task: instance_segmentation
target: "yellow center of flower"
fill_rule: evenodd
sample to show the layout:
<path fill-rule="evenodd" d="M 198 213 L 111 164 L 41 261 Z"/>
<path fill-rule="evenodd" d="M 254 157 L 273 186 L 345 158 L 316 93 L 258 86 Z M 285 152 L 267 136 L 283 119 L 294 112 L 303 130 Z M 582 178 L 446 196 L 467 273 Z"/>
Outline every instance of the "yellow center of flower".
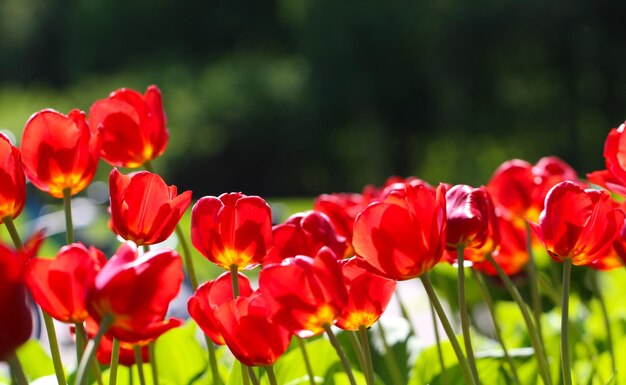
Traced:
<path fill-rule="evenodd" d="M 318 308 L 316 313 L 310 315 L 308 319 L 305 323 L 303 329 L 309 330 L 315 334 L 317 334 L 323 330 L 324 325 L 332 325 L 334 321 L 336 313 L 334 308 L 328 304 L 324 304 Z"/>
<path fill-rule="evenodd" d="M 344 322 L 345 329 L 352 330 L 358 330 L 360 326 L 364 326 L 367 328 L 371 327 L 378 319 L 380 317 L 376 314 L 364 311 L 356 311 L 349 314 L 345 319 L 345 324 Z"/>
<path fill-rule="evenodd" d="M 216 263 L 225 268 L 229 270 L 231 266 L 236 265 L 239 269 L 243 269 L 252 263 L 253 257 L 252 255 L 244 251 L 241 251 L 230 248 L 226 248 L 221 252 L 216 253 Z"/>

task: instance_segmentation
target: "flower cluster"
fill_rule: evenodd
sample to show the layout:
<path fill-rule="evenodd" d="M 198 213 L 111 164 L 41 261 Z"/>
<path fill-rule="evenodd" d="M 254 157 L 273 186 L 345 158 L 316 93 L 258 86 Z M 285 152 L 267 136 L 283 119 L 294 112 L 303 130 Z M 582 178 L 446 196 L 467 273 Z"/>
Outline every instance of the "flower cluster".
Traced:
<path fill-rule="evenodd" d="M 481 283 L 482 274 L 499 279 L 521 305 L 543 383 L 552 384 L 547 355 L 541 340 L 541 298 L 534 295 L 535 320 L 528 315 L 528 309 L 509 277 L 527 272 L 531 288 L 537 277 L 532 248 L 543 246 L 551 259 L 564 264 L 561 362 L 564 383 L 571 384 L 567 334 L 569 280 L 572 265 L 604 270 L 619 266 L 620 257 L 626 261 L 626 229 L 623 205 L 613 197 L 626 194 L 626 170 L 623 152 L 624 125 L 610 132 L 605 149 L 606 169 L 589 174 L 589 181 L 612 191 L 589 188 L 569 165 L 555 157 L 542 158 L 534 165 L 522 160 L 509 160 L 497 168 L 485 187 L 441 183 L 435 187 L 420 179 L 392 177 L 381 187 L 367 186 L 362 193 L 336 193 L 319 195 L 310 211 L 297 213 L 274 226 L 270 206 L 263 198 L 236 192 L 198 198 L 191 211 L 190 240 L 197 252 L 226 272 L 199 286 L 180 221 L 192 202 L 192 193 L 169 186 L 152 168 L 152 161 L 163 154 L 169 141 L 160 90 L 151 85 L 144 94 L 123 88 L 92 104 L 88 115 L 75 109 L 67 115 L 48 109 L 37 112 L 26 123 L 19 148 L 0 134 L 0 223 L 6 226 L 15 244 L 15 250 L 0 243 L 0 359 L 19 372 L 16 349 L 31 337 L 32 319 L 27 299 L 30 295 L 46 316 L 73 326 L 78 350 L 77 385 L 84 385 L 93 355 L 105 366 L 130 365 L 156 360 L 149 348 L 164 333 L 183 324 L 183 320 L 169 316 L 168 309 L 184 281 L 183 258 L 171 247 L 152 247 L 168 239 L 176 230 L 193 292 L 186 303 L 189 315 L 206 336 L 213 382 L 220 384 L 222 378 L 215 366 L 215 346 L 225 345 L 241 364 L 244 382 L 256 373 L 245 367 L 264 367 L 270 383 L 276 384 L 272 366 L 287 350 L 293 337 L 303 343 L 325 332 L 339 355 L 350 384 L 357 383 L 332 326 L 362 335 L 354 346 L 368 385 L 376 383 L 366 333 L 383 315 L 400 281 L 420 279 L 452 345 L 465 383 L 480 383 L 471 340 L 465 292 L 465 268 L 470 268 Z M 123 242 L 111 256 L 73 239 L 70 197 L 83 191 L 93 180 L 100 158 L 113 167 L 109 173 L 110 228 Z M 21 214 L 26 202 L 26 178 L 37 188 L 55 198 L 62 198 L 67 212 L 67 242 L 52 259 L 36 256 L 44 235 L 37 234 L 23 246 L 13 220 Z M 443 262 L 458 268 L 458 299 L 465 352 L 461 347 L 429 279 L 429 272 Z M 61 364 L 55 370 L 59 385 L 67 382 Z M 248 277 L 248 271 L 258 268 L 258 283 Z M 138 169 L 126 175 L 117 167 Z M 510 361 L 508 370 L 515 374 L 515 365 Z"/>

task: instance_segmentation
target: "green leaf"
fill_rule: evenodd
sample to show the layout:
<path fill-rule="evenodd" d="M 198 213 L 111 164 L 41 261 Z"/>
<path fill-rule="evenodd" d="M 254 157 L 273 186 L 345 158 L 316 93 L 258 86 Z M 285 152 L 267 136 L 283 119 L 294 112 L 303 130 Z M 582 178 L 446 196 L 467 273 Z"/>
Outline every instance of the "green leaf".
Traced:
<path fill-rule="evenodd" d="M 31 380 L 32 380 L 42 377 L 55 374 L 54 367 L 52 360 L 38 340 L 31 339 L 19 348 L 16 353 L 26 375 Z"/>
<path fill-rule="evenodd" d="M 159 338 L 156 342 L 155 350 L 158 372 L 160 378 L 167 379 L 176 384 L 185 385 L 192 384 L 202 377 L 206 373 L 210 378 L 211 372 L 208 366 L 208 355 L 197 340 L 196 335 L 196 324 L 189 320 L 184 326 L 170 330 Z M 203 382 L 207 382 L 205 377 Z"/>
<path fill-rule="evenodd" d="M 334 385 L 350 385 L 350 383 L 348 375 L 344 372 L 338 372 L 333 375 L 333 377 Z M 366 379 L 363 373 L 356 371 L 353 370 L 353 372 L 357 385 L 365 385 L 366 383 Z"/>
<path fill-rule="evenodd" d="M 323 337 L 316 337 L 318 338 L 305 340 L 307 351 L 313 372 L 316 377 L 316 382 L 319 378 L 321 384 L 324 376 L 333 365 L 339 363 L 339 359 L 336 352 L 328 340 Z M 296 348 L 289 351 L 282 357 L 278 360 L 274 366 L 277 382 L 280 384 L 287 384 L 297 380 L 306 379 L 308 384 L 308 374 L 303 359 L 301 348 Z"/>

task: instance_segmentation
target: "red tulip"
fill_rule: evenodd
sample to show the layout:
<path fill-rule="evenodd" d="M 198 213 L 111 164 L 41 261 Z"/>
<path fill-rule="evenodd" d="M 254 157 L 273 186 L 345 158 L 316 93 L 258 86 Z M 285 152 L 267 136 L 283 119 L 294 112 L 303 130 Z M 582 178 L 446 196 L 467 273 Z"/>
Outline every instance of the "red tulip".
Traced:
<path fill-rule="evenodd" d="M 30 338 L 32 331 L 32 321 L 30 309 L 26 301 L 26 292 L 23 277 L 25 267 L 26 257 L 23 253 L 18 253 L 11 249 L 0 243 L 0 361 L 5 361 L 20 346 Z"/>
<path fill-rule="evenodd" d="M 234 298 L 230 272 L 225 272 L 217 278 L 198 287 L 194 295 L 189 298 L 188 303 L 188 310 L 189 314 L 208 337 L 215 343 L 219 345 L 226 344 L 215 319 L 214 311 L 228 301 Z M 245 275 L 239 273 L 238 276 L 240 295 L 246 297 L 252 295 L 253 291 L 249 281 Z"/>
<path fill-rule="evenodd" d="M 497 215 L 497 220 L 501 239 L 499 244 L 492 254 L 495 260 L 502 268 L 506 274 L 510 276 L 519 273 L 527 263 L 529 259 L 529 255 L 527 251 L 527 231 L 517 226 L 510 220 L 501 215 Z M 491 262 L 478 258 L 474 258 L 468 255 L 472 250 L 468 249 L 465 254 L 469 259 L 475 261 L 472 267 L 490 276 L 496 276 L 498 273 Z"/>
<path fill-rule="evenodd" d="M 387 307 L 392 297 L 396 287 L 396 281 L 388 279 L 368 271 L 361 265 L 365 262 L 356 257 L 340 261 L 345 284 L 348 291 L 348 303 L 341 314 L 336 321 L 336 325 L 340 328 L 346 330 L 357 330 L 362 326 L 369 328 L 379 319 Z"/>
<path fill-rule="evenodd" d="M 235 299 L 230 299 L 221 306 L 215 309 L 215 317 L 225 341 L 230 350 L 237 359 L 245 365 L 252 366 L 265 366 L 272 365 L 286 351 L 291 339 L 291 333 L 285 328 L 270 319 L 270 309 L 260 291 L 248 296 L 241 296 Z"/>
<path fill-rule="evenodd" d="M 182 262 L 179 255 L 174 250 L 164 249 L 150 251 L 140 256 L 137 255 L 137 248 L 133 242 L 125 242 L 96 276 L 94 284 L 88 293 L 87 306 L 90 315 L 99 323 L 105 317 L 112 317 L 112 324 L 108 332 L 109 337 L 136 344 L 145 344 L 170 329 L 178 326 L 183 322 L 178 319 L 165 319 L 170 301 L 176 297 L 183 279 Z"/>
<path fill-rule="evenodd" d="M 555 156 L 541 158 L 535 166 L 525 161 L 516 159 L 505 162 L 494 173 L 486 187 L 496 205 L 504 210 L 505 215 L 518 221 L 527 220 L 536 221 L 543 207 L 545 197 L 550 188 L 562 181 L 577 181 L 577 174 L 568 164 Z M 520 227 L 526 226 L 520 223 Z"/>
<path fill-rule="evenodd" d="M 146 162 L 153 160 L 163 153 L 168 143 L 168 132 L 166 128 L 166 119 L 162 104 L 161 93 L 157 87 L 153 85 L 148 87 L 144 95 L 131 89 L 122 88 L 111 93 L 108 98 L 96 101 L 91 107 L 89 113 L 89 123 L 91 127 L 103 130 L 104 135 L 101 153 L 102 158 L 109 164 L 119 167 L 140 167 Z"/>
<path fill-rule="evenodd" d="M 336 234 L 334 227 L 326 215 L 317 211 L 309 211 L 295 214 L 288 218 L 285 223 L 275 226 L 273 230 L 274 245 L 270 250 L 264 260 L 263 264 L 278 263 L 287 257 L 294 257 L 298 255 L 316 255 L 321 248 L 325 246 L 330 248 L 337 256 L 342 257 L 344 256 L 347 246 L 344 238 Z"/>
<path fill-rule="evenodd" d="M 314 202 L 313 209 L 327 215 L 334 227 L 338 235 L 345 238 L 348 246 L 345 253 L 339 257 L 348 257 L 355 254 L 352 245 L 353 225 L 355 219 L 359 212 L 363 210 L 370 202 L 367 198 L 360 194 L 352 193 L 335 193 L 333 194 L 324 194 L 319 196 Z"/>
<path fill-rule="evenodd" d="M 272 244 L 271 210 L 267 204 L 262 198 L 255 196 L 249 196 L 239 193 L 226 193 L 217 197 L 209 196 L 201 198 L 194 206 L 192 210 L 192 225 L 191 233 L 192 243 L 199 252 L 212 262 L 227 269 L 236 266 L 238 270 L 255 267 L 262 262 L 264 257 Z"/>
<path fill-rule="evenodd" d="M 299 256 L 285 259 L 279 264 L 271 264 L 264 267 L 261 271 L 259 279 L 260 289 L 265 295 L 274 315 L 273 320 L 301 338 L 306 338 L 322 333 L 324 326 L 330 326 L 341 313 L 345 307 L 348 300 L 347 293 L 340 267 L 333 252 L 324 246 L 314 258 L 307 256 Z"/>
<path fill-rule="evenodd" d="M 86 298 L 88 289 L 93 285 L 96 274 L 106 262 L 104 254 L 93 246 L 88 249 L 82 244 L 74 243 L 61 248 L 55 259 L 34 258 L 29 260 L 25 277 L 26 282 L 35 300 L 45 312 L 59 321 L 69 323 L 82 323 L 87 319 Z"/>
<path fill-rule="evenodd" d="M 378 273 L 388 278 L 400 280 L 415 278 L 428 271 L 438 263 L 444 251 L 446 238 L 446 211 L 445 188 L 442 184 L 434 191 L 421 185 L 415 186 L 406 184 L 404 189 L 394 190 L 381 202 L 371 204 L 357 217 L 354 225 L 353 244 L 357 254 L 362 257 Z"/>
<path fill-rule="evenodd" d="M 0 132 L 0 225 L 5 217 L 15 218 L 21 213 L 24 207 L 26 198 L 25 177 L 19 149 L 11 144 L 7 136 Z"/>
<path fill-rule="evenodd" d="M 86 123 L 84 111 L 72 110 L 67 116 L 53 110 L 45 109 L 32 115 L 26 124 L 23 133 L 21 146 L 22 158 L 25 172 L 30 181 L 39 189 L 57 198 L 63 197 L 63 191 L 67 189 L 73 195 L 83 190 L 92 180 L 96 171 L 100 155 L 100 149 L 102 141 L 102 133 L 98 130 L 92 131 Z"/>
<path fill-rule="evenodd" d="M 608 193 L 604 191 L 584 189 L 571 182 L 561 182 L 551 189 L 545 200 L 545 207 L 540 216 L 539 224 L 531 223 L 533 229 L 537 235 L 541 239 L 549 254 L 555 261 L 561 262 L 565 259 L 570 259 L 574 265 L 584 265 L 610 253 L 612 245 L 624 223 L 624 213 L 614 205 Z"/>
<path fill-rule="evenodd" d="M 191 191 L 186 191 L 178 196 L 176 186 L 168 186 L 159 175 L 145 171 L 123 176 L 115 167 L 110 174 L 109 183 L 110 187 L 112 223 L 117 234 L 124 239 L 131 240 L 139 245 L 150 245 L 164 241 L 171 235 L 182 216 L 190 204 L 192 195 Z"/>
<path fill-rule="evenodd" d="M 626 173 L 624 149 L 624 145 L 626 142 L 626 137 L 624 133 L 625 124 L 621 124 L 618 128 L 613 128 L 608 135 L 605 142 L 604 153 L 606 170 L 597 171 L 587 174 L 587 176 L 590 182 L 597 184 L 625 197 L 626 195 Z"/>
<path fill-rule="evenodd" d="M 485 188 L 476 188 L 466 185 L 457 185 L 450 188 L 446 194 L 447 220 L 447 248 L 454 251 L 460 244 L 469 249 L 481 249 L 487 245 L 490 250 L 481 250 L 483 255 L 478 255 L 481 261 L 485 254 L 491 252 L 499 244 L 500 238 L 494 206 L 488 193 Z M 476 255 L 468 252 L 468 257 Z"/>

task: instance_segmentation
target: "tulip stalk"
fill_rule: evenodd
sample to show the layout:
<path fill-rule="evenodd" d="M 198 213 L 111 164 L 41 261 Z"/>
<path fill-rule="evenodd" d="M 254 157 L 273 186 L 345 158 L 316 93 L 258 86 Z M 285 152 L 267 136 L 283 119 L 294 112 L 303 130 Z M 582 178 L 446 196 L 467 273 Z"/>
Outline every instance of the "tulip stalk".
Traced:
<path fill-rule="evenodd" d="M 44 323 L 46 330 L 50 349 L 58 385 L 66 385 L 67 383 L 60 354 L 59 347 L 53 320 L 49 314 L 42 310 L 42 315 L 44 319 Z M 23 249 L 23 244 L 11 216 L 8 216 L 2 219 L 8 231 L 17 250 Z"/>
<path fill-rule="evenodd" d="M 529 284 L 532 308 L 538 335 L 540 342 L 543 343 L 543 338 L 541 322 L 542 307 L 538 281 L 538 271 L 532 248 L 532 234 L 530 226 L 526 220 L 526 246 L 529 259 L 528 258 L 527 270 L 529 278 Z"/>
<path fill-rule="evenodd" d="M 473 376 L 477 384 L 480 384 L 474 356 L 473 348 L 471 342 L 468 308 L 465 290 L 465 270 L 464 257 L 465 245 L 461 242 L 457 247 L 458 293 L 459 307 L 463 337 L 468 362 Z"/>
<path fill-rule="evenodd" d="M 309 379 L 310 385 L 316 385 L 314 374 L 313 370 L 312 369 L 307 350 L 306 345 L 306 343 L 302 338 L 296 337 L 297 340 L 301 351 Z"/>
<path fill-rule="evenodd" d="M 428 276 L 428 273 L 424 273 L 420 277 L 423 285 L 432 304 L 435 309 L 444 329 L 453 348 L 463 375 L 467 384 L 472 385 L 476 385 L 476 382 L 460 345 L 456 337 L 449 320 L 437 295 Z"/>
<path fill-rule="evenodd" d="M 358 361 L 363 373 L 367 374 L 367 364 L 365 360 L 365 357 L 361 343 L 355 332 L 351 331 L 347 331 L 349 338 Z M 369 380 L 366 375 L 367 385 L 371 385 L 370 384 Z"/>
<path fill-rule="evenodd" d="M 21 364 L 16 354 L 12 353 L 7 359 L 7 364 L 8 362 L 11 372 L 12 376 L 14 379 L 17 385 L 28 385 L 29 383 L 27 378 L 24 372 Z"/>
<path fill-rule="evenodd" d="M 521 295 L 510 279 L 499 264 L 495 260 L 491 254 L 487 254 L 486 259 L 493 265 L 502 281 L 512 297 L 517 304 L 521 312 L 526 325 L 533 348 L 538 362 L 539 373 L 545 385 L 552 385 L 552 383 L 547 360 L 544 349 L 533 321 L 526 305 Z"/>
<path fill-rule="evenodd" d="M 233 299 L 239 297 L 240 293 L 238 278 L 238 265 L 234 264 L 230 266 L 231 279 L 233 292 Z M 247 366 L 242 363 L 241 365 L 242 377 L 244 385 L 248 385 L 250 381 Z"/>
<path fill-rule="evenodd" d="M 328 336 L 331 344 L 335 349 L 339 357 L 345 372 L 347 374 L 349 381 L 351 385 L 356 385 L 356 381 L 349 362 L 347 359 L 339 341 L 334 333 L 331 328 L 329 324 L 324 324 L 323 326 L 324 330 Z"/>
<path fill-rule="evenodd" d="M 495 336 L 502 348 L 505 358 L 509 365 L 512 373 L 515 384 L 521 385 L 515 364 L 512 358 L 509 354 L 501 334 L 501 330 L 495 315 L 495 310 L 493 300 L 489 292 L 489 290 L 481 273 L 477 272 L 476 270 L 472 269 L 473 276 L 478 283 L 481 293 L 489 311 L 493 324 Z"/>
<path fill-rule="evenodd" d="M 75 385 L 83 385 L 86 383 L 87 375 L 87 369 L 91 362 L 101 341 L 102 337 L 107 331 L 111 325 L 113 321 L 112 315 L 105 315 L 102 319 L 97 333 L 94 338 L 90 340 L 87 344 L 85 351 L 81 360 L 78 365 L 76 377 Z"/>
<path fill-rule="evenodd" d="M 613 341 L 611 327 L 611 323 L 609 318 L 605 300 L 601 290 L 599 286 L 598 279 L 598 272 L 594 270 L 590 270 L 590 281 L 592 290 L 599 302 L 601 309 L 604 323 L 607 335 L 607 345 L 610 356 L 612 368 L 615 377 L 617 374 L 617 368 L 614 351 L 613 345 Z"/>
<path fill-rule="evenodd" d="M 155 341 L 151 341 L 148 346 L 149 352 L 150 362 L 152 374 L 153 382 L 154 385 L 158 385 L 159 384 L 158 377 L 158 372 L 156 359 L 155 348 Z"/>
<path fill-rule="evenodd" d="M 264 367 L 266 368 L 266 372 L 270 383 L 270 385 L 278 385 L 274 371 L 272 365 L 271 365 Z"/>
<path fill-rule="evenodd" d="M 361 340 L 361 344 L 363 348 L 363 353 L 365 357 L 366 368 L 365 371 L 367 382 L 370 385 L 374 385 L 375 381 L 372 358 L 369 342 L 367 328 L 363 325 L 359 325 L 359 332 Z"/>
<path fill-rule="evenodd" d="M 66 227 L 66 242 L 68 245 L 74 242 L 74 236 L 72 215 L 71 198 L 71 189 L 66 187 L 63 191 L 63 200 L 65 217 Z"/>
<path fill-rule="evenodd" d="M 443 385 L 448 385 L 447 370 L 445 364 L 443 353 L 441 345 L 441 341 L 438 327 L 436 317 L 436 312 L 431 302 L 429 307 L 430 307 L 433 325 L 434 333 L 435 337 L 439 361 L 441 369 L 441 376 Z"/>
<path fill-rule="evenodd" d="M 571 277 L 572 261 L 566 257 L 563 261 L 564 270 L 563 268 L 562 306 L 561 329 L 561 355 L 562 365 L 563 381 L 564 385 L 572 385 L 571 368 L 570 360 L 569 341 L 568 312 L 569 314 L 569 296 Z"/>
<path fill-rule="evenodd" d="M 137 367 L 138 374 L 140 385 L 146 385 L 145 374 L 144 376 L 143 365 L 143 361 L 142 357 L 141 348 L 139 345 L 134 345 L 133 348 L 135 363 Z"/>
<path fill-rule="evenodd" d="M 119 360 L 120 347 L 120 343 L 119 339 L 115 338 L 114 337 L 113 342 L 111 357 L 109 373 L 109 385 L 116 385 L 118 368 Z"/>

